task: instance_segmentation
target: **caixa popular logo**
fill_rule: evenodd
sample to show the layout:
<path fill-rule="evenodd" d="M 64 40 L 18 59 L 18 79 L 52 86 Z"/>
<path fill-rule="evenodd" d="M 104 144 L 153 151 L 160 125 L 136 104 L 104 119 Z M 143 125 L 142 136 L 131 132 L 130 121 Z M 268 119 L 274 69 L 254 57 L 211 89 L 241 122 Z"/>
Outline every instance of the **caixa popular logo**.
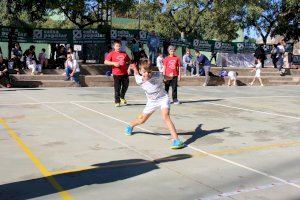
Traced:
<path fill-rule="evenodd" d="M 117 37 L 117 30 L 111 30 L 110 33 L 110 35 L 112 39 L 116 39 Z"/>
<path fill-rule="evenodd" d="M 198 47 L 199 45 L 199 40 L 198 39 L 194 39 L 193 44 L 194 47 Z"/>
<path fill-rule="evenodd" d="M 73 38 L 74 40 L 79 39 L 83 38 L 82 37 L 82 31 L 80 30 L 73 30 Z"/>
<path fill-rule="evenodd" d="M 147 39 L 147 33 L 144 31 L 140 31 L 139 33 L 140 39 Z"/>
<path fill-rule="evenodd" d="M 222 43 L 220 42 L 215 42 L 214 48 L 217 49 L 221 49 L 222 45 Z"/>
<path fill-rule="evenodd" d="M 43 30 L 33 30 L 33 39 L 42 39 L 43 37 Z"/>
<path fill-rule="evenodd" d="M 237 46 L 237 50 L 239 51 L 244 50 L 244 44 L 242 43 L 238 43 Z"/>

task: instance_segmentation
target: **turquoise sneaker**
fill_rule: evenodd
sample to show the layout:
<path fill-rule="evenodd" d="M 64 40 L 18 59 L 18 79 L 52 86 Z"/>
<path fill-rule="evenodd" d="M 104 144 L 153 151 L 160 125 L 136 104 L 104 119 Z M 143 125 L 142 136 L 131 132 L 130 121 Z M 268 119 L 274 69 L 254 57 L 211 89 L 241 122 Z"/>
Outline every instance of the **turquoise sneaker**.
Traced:
<path fill-rule="evenodd" d="M 125 129 L 125 133 L 127 136 L 131 136 L 132 134 L 133 127 L 129 126 L 128 125 Z"/>
<path fill-rule="evenodd" d="M 180 149 L 185 147 L 185 144 L 178 139 L 176 140 L 177 139 L 173 140 L 173 142 L 171 148 L 172 149 Z"/>

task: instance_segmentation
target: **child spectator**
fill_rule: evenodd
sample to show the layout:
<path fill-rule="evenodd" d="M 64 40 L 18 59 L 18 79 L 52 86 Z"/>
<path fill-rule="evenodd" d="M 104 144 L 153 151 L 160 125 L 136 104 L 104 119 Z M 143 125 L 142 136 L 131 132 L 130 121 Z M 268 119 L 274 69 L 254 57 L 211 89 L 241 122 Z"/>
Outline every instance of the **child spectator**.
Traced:
<path fill-rule="evenodd" d="M 42 68 L 41 65 L 37 65 L 35 60 L 34 59 L 33 53 L 32 51 L 28 51 L 26 57 L 26 65 L 28 69 L 31 69 L 31 75 L 36 75 L 36 70 L 39 74 L 40 73 L 42 72 Z"/>
<path fill-rule="evenodd" d="M 122 102 L 125 106 L 127 103 L 125 96 L 126 92 L 128 88 L 129 83 L 128 70 L 126 65 L 130 63 L 130 59 L 129 57 L 125 52 L 121 51 L 121 41 L 119 40 L 115 40 L 113 46 L 114 50 L 109 53 L 106 57 L 104 63 L 108 65 L 112 65 L 112 72 L 114 80 L 115 101 L 115 107 L 120 107 Z"/>
<path fill-rule="evenodd" d="M 40 63 L 42 68 L 47 68 L 48 62 L 47 56 L 45 52 L 46 51 L 44 47 L 41 51 L 40 55 L 39 53 L 39 57 L 38 60 L 39 58 L 39 63 Z"/>
<path fill-rule="evenodd" d="M 174 54 L 175 52 L 175 47 L 173 46 L 169 46 L 168 50 L 169 54 L 170 55 L 166 57 L 163 62 L 164 74 L 165 75 L 173 78 L 171 78 L 165 82 L 165 89 L 168 94 L 169 90 L 169 87 L 172 86 L 172 95 L 173 103 L 177 105 L 181 103 L 180 102 L 177 97 L 177 93 L 178 81 L 180 81 L 181 77 L 180 66 L 181 68 L 181 62 L 179 57 Z"/>
<path fill-rule="evenodd" d="M 252 82 L 249 84 L 252 86 L 256 79 L 257 77 L 259 81 L 261 86 L 264 86 L 262 82 L 262 80 L 260 76 L 262 75 L 260 75 L 261 73 L 262 64 L 261 62 L 261 58 L 257 59 L 256 69 L 255 67 L 252 71 L 255 71 L 256 72 L 254 77 L 253 78 Z"/>
<path fill-rule="evenodd" d="M 67 55 L 67 60 L 65 62 L 65 70 L 66 76 L 65 81 L 68 81 L 72 77 L 77 87 L 81 87 L 79 80 L 80 70 L 79 66 L 77 62 L 73 57 L 71 53 L 70 53 L 68 54 Z"/>
<path fill-rule="evenodd" d="M 157 66 L 159 70 L 159 72 L 162 72 L 163 74 L 163 55 L 160 51 L 158 54 L 158 56 L 156 60 Z"/>
<path fill-rule="evenodd" d="M 228 86 L 231 86 L 231 81 L 233 81 L 233 86 L 237 86 L 236 82 L 238 73 L 234 71 L 229 71 L 228 74 Z"/>
<path fill-rule="evenodd" d="M 168 95 L 164 89 L 163 86 L 164 77 L 163 74 L 159 72 L 152 72 L 152 68 L 150 60 L 145 59 L 140 61 L 140 71 L 135 67 L 131 67 L 134 71 L 135 77 L 137 84 L 141 86 L 141 87 L 145 92 L 147 98 L 147 102 L 146 106 L 143 111 L 143 114 L 137 119 L 133 120 L 130 124 L 125 130 L 126 135 L 131 136 L 134 127 L 139 125 L 145 123 L 149 118 L 156 110 L 160 108 L 162 113 L 163 119 L 171 134 L 173 140 L 171 148 L 174 149 L 179 149 L 185 146 L 180 140 L 176 131 L 174 124 L 170 118 L 170 100 Z M 167 79 L 173 79 L 173 77 L 165 77 Z"/>

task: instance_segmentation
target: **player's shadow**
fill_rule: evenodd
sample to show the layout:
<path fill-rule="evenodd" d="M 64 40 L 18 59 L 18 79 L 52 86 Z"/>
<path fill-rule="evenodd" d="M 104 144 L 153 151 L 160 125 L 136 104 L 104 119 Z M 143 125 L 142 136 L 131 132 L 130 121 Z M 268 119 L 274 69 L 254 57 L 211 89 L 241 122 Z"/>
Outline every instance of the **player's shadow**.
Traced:
<path fill-rule="evenodd" d="M 187 146 L 188 145 L 194 142 L 198 139 L 203 137 L 207 135 L 218 133 L 221 133 L 225 131 L 225 129 L 229 128 L 230 127 L 226 127 L 218 129 L 207 130 L 203 130 L 202 127 L 203 124 L 199 124 L 195 130 L 195 131 L 188 132 L 182 133 L 177 133 L 180 135 L 191 135 L 191 137 L 184 142 Z"/>
<path fill-rule="evenodd" d="M 188 154 L 179 154 L 175 155 L 158 159 L 152 161 L 140 159 L 133 159 L 113 161 L 110 162 L 92 165 L 93 168 L 78 171 L 74 172 L 62 172 L 56 175 L 46 177 L 8 183 L 0 185 L 0 199 L 18 200 L 22 200 L 36 198 L 57 193 L 59 192 L 53 187 L 54 184 L 57 189 L 60 185 L 64 190 L 69 190 L 90 185 L 110 183 L 111 182 L 119 181 L 130 178 L 149 172 L 153 170 L 159 169 L 158 164 L 162 163 L 169 162 L 191 158 L 192 156 Z M 52 184 L 51 186 L 50 181 Z"/>
<path fill-rule="evenodd" d="M 202 127 L 203 124 L 199 124 L 196 128 L 195 131 L 185 132 L 179 132 L 178 135 L 191 135 L 191 137 L 184 142 L 187 146 L 188 145 L 194 142 L 198 139 L 203 137 L 207 135 L 224 132 L 228 127 L 226 127 L 218 129 L 207 130 L 203 130 Z M 159 133 L 152 132 L 138 131 L 134 131 L 133 134 L 143 134 L 156 135 L 160 136 L 158 135 L 167 136 L 171 134 Z"/>
<path fill-rule="evenodd" d="M 187 100 L 181 101 L 181 104 L 198 103 L 200 103 L 203 102 L 201 103 L 208 102 L 221 101 L 224 99 L 204 99 L 202 100 Z"/>
<path fill-rule="evenodd" d="M 145 103 L 127 103 L 126 107 L 127 106 L 144 106 L 147 104 Z"/>

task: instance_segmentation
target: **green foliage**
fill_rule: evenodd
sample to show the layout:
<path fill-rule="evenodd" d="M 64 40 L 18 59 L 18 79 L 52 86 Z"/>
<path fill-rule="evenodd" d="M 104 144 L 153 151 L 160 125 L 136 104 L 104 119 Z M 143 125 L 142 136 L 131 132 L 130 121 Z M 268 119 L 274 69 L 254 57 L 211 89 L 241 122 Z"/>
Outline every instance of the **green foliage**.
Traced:
<path fill-rule="evenodd" d="M 143 24 L 143 29 L 150 31 L 154 30 L 163 36 L 171 38 L 175 36 L 183 35 L 186 37 L 194 37 L 206 39 L 211 39 L 213 38 L 228 41 L 235 39 L 238 35 L 236 33 L 240 28 L 241 26 L 234 17 L 238 15 L 241 10 L 241 4 L 228 0 L 223 1 L 197 0 L 175 0 L 173 1 L 168 1 L 164 4 L 154 2 L 148 2 L 142 5 L 148 9 L 141 9 L 146 11 L 146 13 L 142 15 L 143 17 L 149 13 L 156 13 L 149 19 L 148 17 L 148 23 Z"/>

